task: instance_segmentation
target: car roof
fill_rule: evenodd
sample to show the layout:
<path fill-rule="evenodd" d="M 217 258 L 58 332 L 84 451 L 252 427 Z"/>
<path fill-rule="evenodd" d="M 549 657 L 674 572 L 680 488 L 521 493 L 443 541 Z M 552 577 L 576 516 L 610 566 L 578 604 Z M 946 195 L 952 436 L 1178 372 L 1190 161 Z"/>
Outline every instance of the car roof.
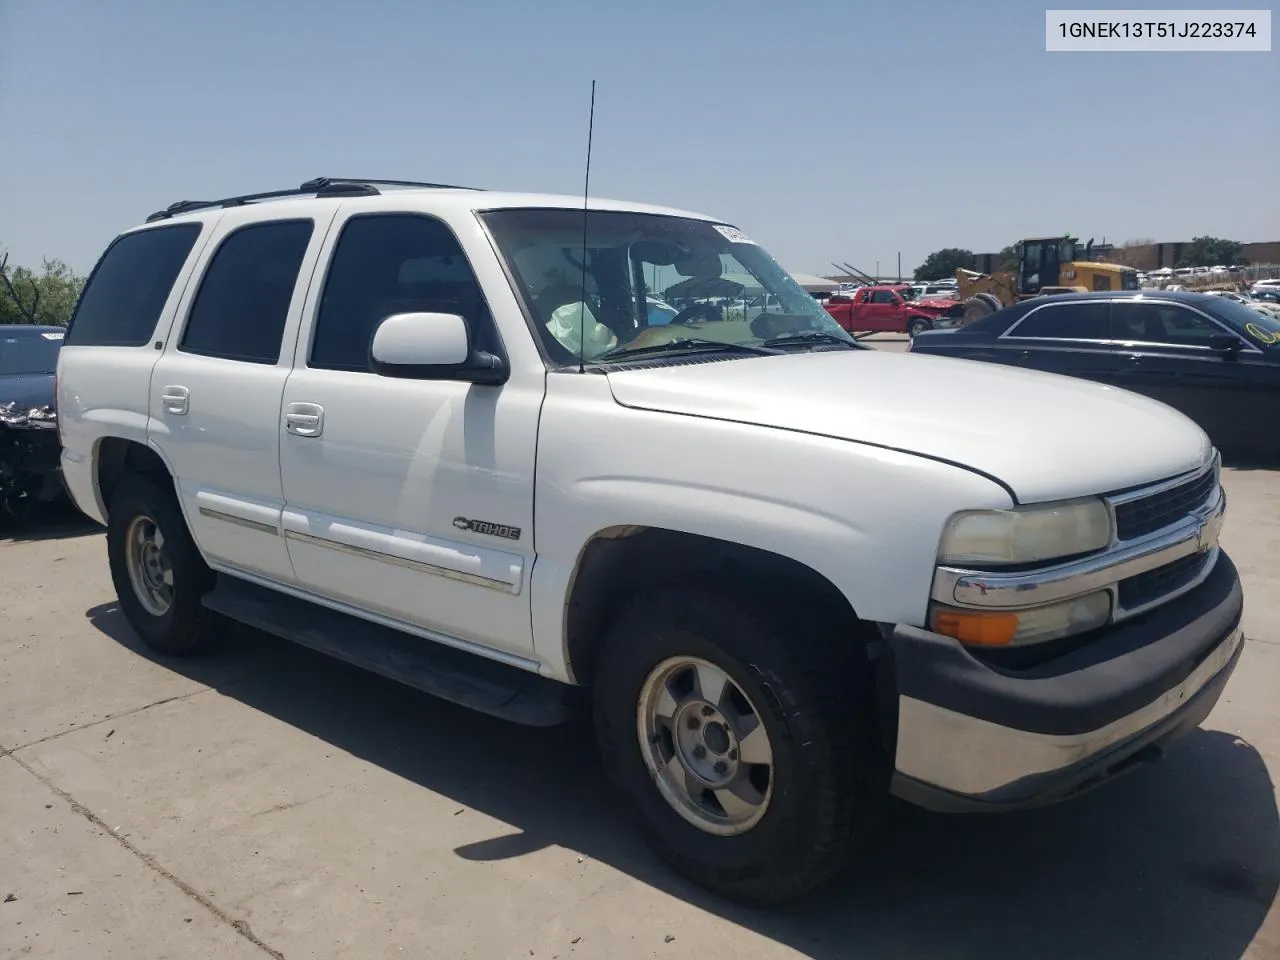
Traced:
<path fill-rule="evenodd" d="M 1076 292 L 1041 296 L 1020 302 L 1019 306 L 1033 306 L 1046 301 L 1058 302 L 1079 300 L 1084 301 L 1102 299 L 1128 299 L 1161 300 L 1194 303 L 1211 299 L 1208 294 L 1191 291 L 1181 291 L 1145 289 L 1141 290 Z"/>
<path fill-rule="evenodd" d="M 426 212 L 482 212 L 512 209 L 584 209 L 582 196 L 527 192 L 474 190 L 465 188 L 380 187 L 378 194 L 366 196 L 356 195 L 324 196 L 308 193 L 236 203 L 228 200 L 224 205 L 211 205 L 160 215 L 126 232 L 177 222 L 197 222 L 217 217 L 225 210 L 262 209 L 263 220 L 288 215 L 301 207 L 345 205 L 370 212 L 420 209 Z M 685 218 L 717 223 L 728 222 L 706 214 L 658 205 L 592 196 L 585 205 L 589 211 L 632 212 Z"/>
<path fill-rule="evenodd" d="M 20 333 L 29 332 L 33 334 L 55 332 L 65 332 L 65 328 L 57 325 L 4 324 L 0 324 L 0 331 L 7 335 L 20 334 Z"/>
<path fill-rule="evenodd" d="M 1133 300 L 1141 302 L 1172 302 L 1196 304 L 1217 301 L 1217 297 L 1208 294 L 1185 291 L 1166 291 L 1146 289 L 1135 291 L 1111 291 L 1081 292 L 1039 296 L 1018 302 L 977 320 L 957 331 L 982 335 L 1004 329 L 1024 315 L 1048 303 L 1103 301 L 1112 300 Z"/>

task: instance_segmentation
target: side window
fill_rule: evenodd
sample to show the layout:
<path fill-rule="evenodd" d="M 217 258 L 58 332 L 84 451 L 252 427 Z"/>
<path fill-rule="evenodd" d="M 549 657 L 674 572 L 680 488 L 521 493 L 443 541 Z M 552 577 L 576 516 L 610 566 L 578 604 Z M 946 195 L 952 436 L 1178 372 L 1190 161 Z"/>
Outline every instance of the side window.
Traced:
<path fill-rule="evenodd" d="M 141 346 L 149 343 L 171 289 L 200 232 L 200 223 L 183 223 L 147 229 L 121 236 L 112 243 L 96 266 L 81 297 L 70 322 L 65 341 L 66 345 L 105 346 Z"/>
<path fill-rule="evenodd" d="M 354 216 L 344 227 L 333 253 L 315 323 L 309 359 L 310 367 L 361 372 L 368 370 L 368 351 L 376 326 L 388 315 L 410 312 L 431 312 L 461 315 L 467 320 L 476 348 L 496 353 L 500 349 L 496 329 L 479 284 L 456 238 L 445 224 L 427 216 L 408 214 Z"/>
<path fill-rule="evenodd" d="M 873 294 L 871 302 L 881 304 L 895 304 L 898 300 L 891 291 L 877 291 Z"/>
<path fill-rule="evenodd" d="M 1088 301 L 1047 305 L 1030 313 L 1012 329 L 1010 336 L 1018 338 L 1104 340 L 1111 339 L 1108 303 Z"/>
<path fill-rule="evenodd" d="M 1188 346 L 1207 346 L 1213 337 L 1223 335 L 1224 331 L 1198 314 L 1178 306 L 1167 304 L 1127 302 L 1114 304 L 1113 319 L 1117 338 L 1141 342 Z"/>
<path fill-rule="evenodd" d="M 179 349 L 184 352 L 245 362 L 275 364 L 279 359 L 283 332 L 301 264 L 314 228 L 311 219 L 260 223 L 239 229 L 225 238 L 209 263 L 192 306 Z"/>

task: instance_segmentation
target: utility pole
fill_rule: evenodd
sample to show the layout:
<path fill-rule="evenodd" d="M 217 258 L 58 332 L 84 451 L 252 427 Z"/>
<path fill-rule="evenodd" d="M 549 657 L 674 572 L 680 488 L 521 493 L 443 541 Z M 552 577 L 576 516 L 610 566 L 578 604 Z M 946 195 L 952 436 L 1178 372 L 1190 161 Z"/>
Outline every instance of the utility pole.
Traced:
<path fill-rule="evenodd" d="M 902 252 L 898 251 L 897 256 L 897 279 L 900 284 L 903 278 L 902 272 L 901 261 L 901 253 Z"/>
<path fill-rule="evenodd" d="M 880 281 L 880 263 L 877 259 L 876 264 L 875 278 L 877 283 Z"/>

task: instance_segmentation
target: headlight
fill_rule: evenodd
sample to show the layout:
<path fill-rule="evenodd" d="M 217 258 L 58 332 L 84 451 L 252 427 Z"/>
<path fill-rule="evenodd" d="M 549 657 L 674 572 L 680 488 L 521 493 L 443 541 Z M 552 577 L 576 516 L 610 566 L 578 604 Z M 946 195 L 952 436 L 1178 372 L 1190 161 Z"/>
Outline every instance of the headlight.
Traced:
<path fill-rule="evenodd" d="M 1005 510 L 969 511 L 958 513 L 951 517 L 944 531 L 939 550 L 939 562 L 946 565 L 977 566 L 1023 564 L 1086 553 L 1105 548 L 1111 540 L 1112 526 L 1110 513 L 1103 501 L 1095 497 Z"/>
<path fill-rule="evenodd" d="M 935 632 L 952 637 L 969 646 L 996 647 L 1019 646 L 1047 641 L 1091 630 L 1106 624 L 1111 613 L 1111 598 L 1107 590 L 1040 607 L 1017 610 L 976 610 L 934 605 L 930 612 L 930 626 Z"/>

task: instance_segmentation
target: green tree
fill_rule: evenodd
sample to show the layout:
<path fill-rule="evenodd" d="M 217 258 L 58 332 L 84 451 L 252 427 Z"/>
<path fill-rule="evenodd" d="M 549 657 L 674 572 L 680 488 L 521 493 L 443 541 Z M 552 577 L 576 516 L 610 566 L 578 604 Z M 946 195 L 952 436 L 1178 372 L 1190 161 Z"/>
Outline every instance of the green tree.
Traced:
<path fill-rule="evenodd" d="M 55 259 L 44 259 L 38 272 L 22 266 L 12 267 L 8 264 L 8 256 L 0 256 L 0 323 L 37 324 L 66 326 L 84 284 L 84 278 L 77 276 L 65 262 Z"/>
<path fill-rule="evenodd" d="M 930 254 L 920 266 L 915 269 L 913 278 L 917 281 L 927 281 L 953 277 L 959 268 L 972 269 L 976 260 L 971 250 L 956 248 L 944 248 Z"/>
<path fill-rule="evenodd" d="M 998 255 L 998 263 L 996 269 L 999 271 L 1016 272 L 1019 266 L 1020 258 L 1017 243 L 1008 245 L 1001 249 Z"/>
<path fill-rule="evenodd" d="M 1246 261 L 1242 257 L 1242 244 L 1235 241 L 1205 236 L 1194 238 L 1184 251 L 1182 258 L 1176 266 L 1183 267 L 1225 265 L 1245 265 Z"/>

